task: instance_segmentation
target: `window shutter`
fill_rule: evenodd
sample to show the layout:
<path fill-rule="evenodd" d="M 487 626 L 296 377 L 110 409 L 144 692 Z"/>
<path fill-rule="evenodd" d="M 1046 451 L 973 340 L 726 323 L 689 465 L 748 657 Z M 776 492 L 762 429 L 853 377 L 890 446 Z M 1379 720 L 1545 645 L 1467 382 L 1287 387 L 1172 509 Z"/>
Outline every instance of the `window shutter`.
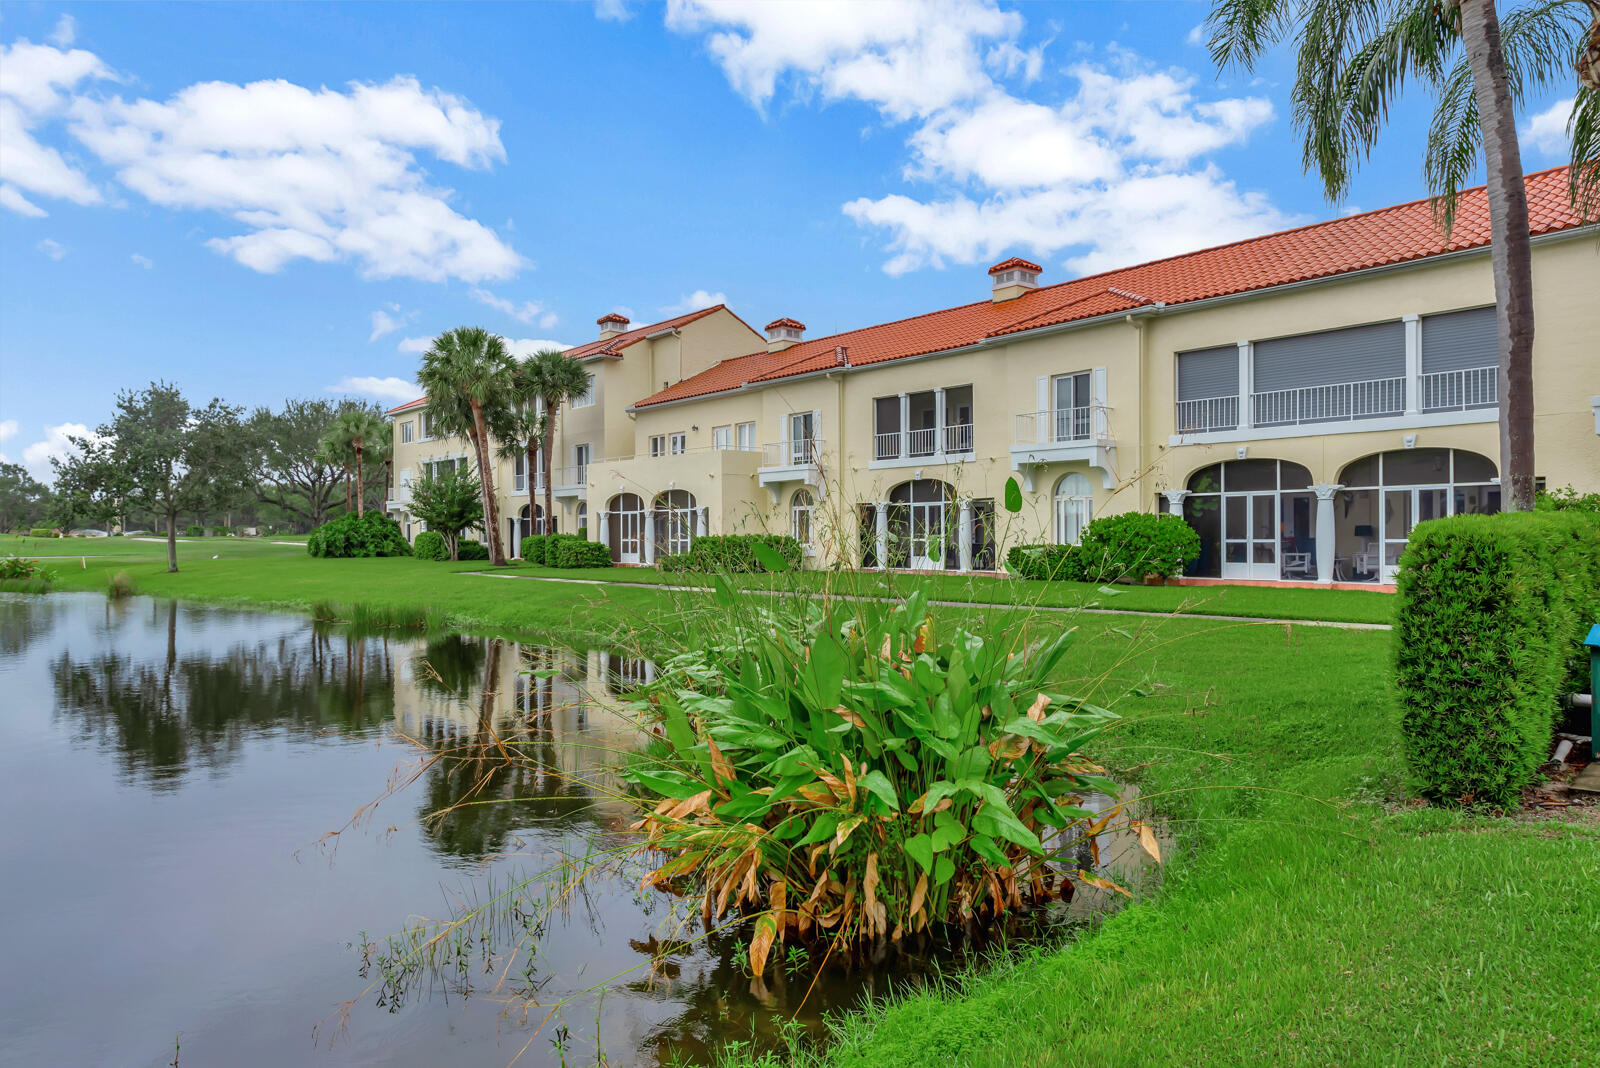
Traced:
<path fill-rule="evenodd" d="M 1036 412 L 1046 412 L 1051 409 L 1050 386 L 1050 380 L 1048 376 L 1038 376 L 1036 384 Z"/>
<path fill-rule="evenodd" d="M 1257 393 L 1401 377 L 1406 374 L 1404 325 L 1400 320 L 1255 342 L 1253 391 Z"/>
<path fill-rule="evenodd" d="M 1105 439 L 1108 435 L 1108 421 L 1106 409 L 1107 401 L 1107 388 L 1108 368 L 1098 366 L 1091 371 L 1091 421 L 1092 433 L 1096 439 Z"/>
<path fill-rule="evenodd" d="M 1214 348 L 1178 353 L 1178 401 L 1200 400 L 1217 397 L 1235 397 L 1239 395 L 1239 350 L 1236 343 Z"/>
<path fill-rule="evenodd" d="M 1422 374 L 1428 374 L 1499 365 L 1499 346 L 1495 308 L 1490 306 L 1470 310 L 1425 316 L 1421 320 L 1422 353 L 1421 358 Z"/>

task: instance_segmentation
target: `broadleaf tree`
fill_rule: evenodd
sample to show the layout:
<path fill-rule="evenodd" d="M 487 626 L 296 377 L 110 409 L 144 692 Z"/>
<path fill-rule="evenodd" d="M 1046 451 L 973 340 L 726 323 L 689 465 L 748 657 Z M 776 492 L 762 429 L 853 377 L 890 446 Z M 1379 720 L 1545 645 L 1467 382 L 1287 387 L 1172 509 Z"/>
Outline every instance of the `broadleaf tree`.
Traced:
<path fill-rule="evenodd" d="M 76 453 L 55 461 L 58 481 L 78 488 L 87 506 L 125 513 L 132 511 L 150 513 L 165 521 L 169 572 L 178 571 L 176 532 L 180 514 L 200 513 L 234 497 L 250 478 L 250 464 L 240 410 L 216 398 L 202 408 L 192 405 L 175 385 L 157 380 L 142 390 L 126 390 L 118 394 L 115 416 L 91 435 L 69 438 Z"/>
<path fill-rule="evenodd" d="M 436 476 L 427 473 L 411 482 L 411 498 L 408 509 L 413 517 L 423 522 L 429 531 L 442 535 L 452 560 L 458 559 L 460 536 L 465 531 L 483 525 L 483 512 L 479 479 L 455 470 Z"/>
<path fill-rule="evenodd" d="M 35 526 L 49 514 L 51 502 L 51 490 L 34 478 L 23 465 L 0 461 L 0 533 Z"/>

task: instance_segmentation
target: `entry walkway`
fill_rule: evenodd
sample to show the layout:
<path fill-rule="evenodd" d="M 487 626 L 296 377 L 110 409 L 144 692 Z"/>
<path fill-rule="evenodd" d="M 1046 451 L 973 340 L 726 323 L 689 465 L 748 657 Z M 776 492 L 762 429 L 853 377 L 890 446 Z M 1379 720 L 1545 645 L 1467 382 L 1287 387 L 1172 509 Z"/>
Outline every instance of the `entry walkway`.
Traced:
<path fill-rule="evenodd" d="M 1391 624 L 1199 613 L 1069 606 L 1015 605 L 1005 603 L 951 600 L 929 600 L 929 605 L 937 607 L 983 609 L 1014 608 L 1045 612 L 1147 617 L 1168 617 L 1261 625 L 1287 625 L 1352 630 L 1391 631 Z M 526 575 L 479 571 L 462 571 L 456 575 L 521 581 L 570 584 L 592 586 L 613 586 L 674 592 L 707 593 L 715 592 L 710 587 L 642 582 Z M 830 594 L 825 596 L 841 600 L 893 603 L 902 599 L 888 596 L 867 596 L 856 594 Z M 739 591 L 746 594 L 774 596 L 813 596 L 795 591 L 744 588 Z"/>

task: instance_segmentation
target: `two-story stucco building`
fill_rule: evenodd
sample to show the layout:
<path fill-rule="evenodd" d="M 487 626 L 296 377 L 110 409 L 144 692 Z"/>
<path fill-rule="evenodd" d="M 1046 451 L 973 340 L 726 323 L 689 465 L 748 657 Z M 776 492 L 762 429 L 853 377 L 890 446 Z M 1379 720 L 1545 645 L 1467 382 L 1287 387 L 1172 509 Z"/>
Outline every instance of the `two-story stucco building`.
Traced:
<path fill-rule="evenodd" d="M 1193 575 L 1233 580 L 1387 581 L 1413 524 L 1439 515 L 1499 509 L 1498 369 L 1486 195 L 1481 188 L 1464 193 L 1452 237 L 1444 239 L 1425 200 L 1051 285 L 1038 265 L 1015 257 L 990 268 L 981 301 L 813 340 L 793 318 L 768 323 L 766 343 L 723 307 L 633 331 L 623 322 L 570 354 L 598 367 L 596 411 L 573 409 L 560 430 L 564 530 L 582 526 L 622 563 L 647 563 L 707 532 L 793 532 L 820 563 L 955 570 L 995 568 L 1010 544 L 1073 540 L 1093 516 L 1135 509 L 1179 512 L 1202 536 Z M 1550 485 L 1600 490 L 1600 226 L 1582 226 L 1568 203 L 1564 168 L 1528 177 L 1536 290 L 1535 409 L 1538 474 Z M 397 410 L 397 471 L 416 470 L 427 458 L 405 450 L 405 406 Z M 1025 490 L 1021 515 L 996 507 L 1013 476 Z M 516 481 L 503 479 L 517 516 Z"/>

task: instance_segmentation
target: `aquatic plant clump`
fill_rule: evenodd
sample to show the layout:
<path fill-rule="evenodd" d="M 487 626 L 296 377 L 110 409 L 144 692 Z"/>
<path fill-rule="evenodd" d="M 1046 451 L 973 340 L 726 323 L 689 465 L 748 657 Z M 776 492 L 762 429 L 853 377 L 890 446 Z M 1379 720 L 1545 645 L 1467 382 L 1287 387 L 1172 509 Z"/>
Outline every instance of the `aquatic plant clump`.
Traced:
<path fill-rule="evenodd" d="M 656 736 L 623 777 L 660 799 L 636 826 L 667 859 L 643 883 L 677 895 L 699 894 L 706 924 L 730 912 L 756 918 L 749 959 L 759 975 L 775 941 L 822 939 L 847 950 L 947 923 L 991 921 L 1051 893 L 1064 873 L 1053 861 L 1086 836 L 1092 840 L 1111 818 L 1081 807 L 1088 792 L 1118 790 L 1082 748 L 1117 719 L 1114 714 L 1051 685 L 1071 641 L 1070 630 L 1034 646 L 1013 650 L 960 627 L 938 633 L 920 593 L 897 605 L 796 602 L 755 609 L 753 619 L 730 624 L 712 644 L 668 661 L 638 707 Z M 1105 880 L 1079 871 L 1078 876 L 1104 888 Z"/>

